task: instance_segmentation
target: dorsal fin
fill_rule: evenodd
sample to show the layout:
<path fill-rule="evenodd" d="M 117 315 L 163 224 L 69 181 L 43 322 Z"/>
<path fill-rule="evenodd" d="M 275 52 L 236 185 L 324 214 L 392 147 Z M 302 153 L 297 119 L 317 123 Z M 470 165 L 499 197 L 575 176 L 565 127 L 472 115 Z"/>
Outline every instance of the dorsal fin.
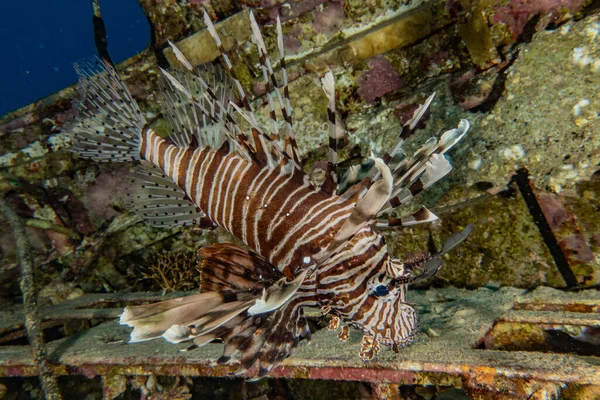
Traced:
<path fill-rule="evenodd" d="M 249 16 L 251 28 L 253 33 L 251 38 L 257 47 L 259 55 L 259 59 L 266 88 L 266 95 L 270 110 L 270 116 L 273 121 L 273 132 L 276 139 L 280 139 L 279 129 L 274 105 L 271 97 L 272 91 L 278 100 L 283 118 L 286 124 L 286 133 L 281 137 L 284 143 L 284 148 L 297 164 L 302 165 L 298 155 L 298 150 L 292 125 L 291 108 L 289 98 L 288 82 L 283 43 L 283 36 L 279 17 L 277 17 L 277 40 L 280 53 L 280 64 L 283 82 L 283 95 L 279 84 L 274 72 L 273 64 L 268 54 L 267 49 L 258 25 L 252 11 L 250 11 Z"/>
<path fill-rule="evenodd" d="M 338 129 L 336 123 L 335 94 L 335 86 L 333 73 L 330 70 L 321 80 L 323 89 L 328 99 L 328 107 L 327 111 L 330 131 L 329 133 L 328 154 L 328 161 L 326 171 L 325 182 L 320 186 L 327 194 L 333 194 L 336 192 L 337 182 L 338 145 L 338 139 L 340 139 L 342 134 Z"/>
<path fill-rule="evenodd" d="M 166 80 L 165 84 L 168 91 L 174 88 L 180 95 L 170 93 L 168 101 L 179 101 L 183 99 L 192 103 L 200 109 L 203 120 L 220 130 L 234 143 L 239 154 L 249 160 L 253 158 L 253 150 L 246 136 L 236 122 L 230 110 L 228 90 L 223 89 L 221 93 L 217 90 L 213 90 L 211 85 L 215 85 L 217 78 L 214 73 L 220 69 L 213 69 L 213 74 L 209 74 L 209 69 L 205 68 L 204 72 L 198 69 L 194 69 L 178 48 L 173 43 L 169 42 L 178 60 L 187 68 L 184 73 L 160 69 Z M 206 134 L 210 146 L 217 147 L 218 143 L 210 143 L 211 136 L 219 132 L 212 134 Z"/>
<path fill-rule="evenodd" d="M 279 270 L 268 261 L 256 253 L 241 248 L 231 243 L 220 243 L 199 250 L 199 254 L 203 259 L 201 263 L 202 278 L 201 288 L 202 292 L 214 291 L 233 290 L 262 289 L 272 285 L 284 276 Z"/>
<path fill-rule="evenodd" d="M 248 121 L 251 127 L 256 157 L 260 162 L 264 162 L 270 167 L 274 167 L 279 163 L 280 159 L 273 160 L 268 147 L 272 146 L 279 157 L 284 158 L 298 170 L 302 170 L 302 168 L 296 160 L 297 156 L 288 154 L 281 145 L 278 140 L 274 140 L 267 134 L 261 128 L 258 124 L 256 117 L 249 102 L 248 95 L 237 78 L 227 51 L 223 47 L 222 42 L 216 29 L 207 13 L 204 11 L 204 21 L 210 34 L 215 41 L 221 57 L 237 91 L 242 107 L 241 108 L 234 104 L 231 104 L 242 117 Z M 256 36 L 257 25 L 254 26 L 255 33 L 253 39 L 259 43 L 259 55 L 267 56 L 261 48 L 262 38 Z M 289 112 L 287 102 L 282 100 L 283 106 L 282 110 L 287 110 L 285 115 Z M 270 64 L 269 58 L 263 58 L 267 68 Z M 291 117 L 285 121 L 289 124 L 288 128 L 292 128 L 291 127 Z M 275 81 L 272 86 L 278 86 Z M 293 135 L 291 130 L 287 133 Z M 251 16 L 251 25 L 253 16 Z"/>
<path fill-rule="evenodd" d="M 224 71 L 220 67 L 216 67 L 210 64 L 206 64 L 201 68 L 193 69 L 195 75 L 186 70 L 184 71 L 171 70 L 168 75 L 175 79 L 170 79 L 166 74 L 159 82 L 161 93 L 161 102 L 164 107 L 166 117 L 171 127 L 170 138 L 180 147 L 186 147 L 195 139 L 200 147 L 208 146 L 218 148 L 228 136 L 224 133 L 233 129 L 226 117 L 231 111 L 228 102 L 231 97 L 231 83 Z M 216 97 L 217 101 L 208 96 L 200 80 L 196 76 L 202 77 L 202 81 L 207 82 Z M 185 93 L 176 87 L 180 84 L 184 87 Z M 195 99 L 195 103 L 186 93 Z M 225 108 L 220 108 L 220 104 Z"/>

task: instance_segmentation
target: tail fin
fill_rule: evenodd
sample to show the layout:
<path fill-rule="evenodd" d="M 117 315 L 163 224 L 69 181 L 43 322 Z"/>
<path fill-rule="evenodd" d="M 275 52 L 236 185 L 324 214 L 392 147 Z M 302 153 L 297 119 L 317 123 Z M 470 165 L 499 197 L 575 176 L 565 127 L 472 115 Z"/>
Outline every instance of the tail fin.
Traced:
<path fill-rule="evenodd" d="M 207 334 L 249 308 L 258 296 L 246 293 L 225 292 L 221 293 L 215 292 L 207 292 L 146 305 L 126 307 L 120 318 L 119 323 L 133 327 L 130 342 L 136 342 L 150 340 L 162 336 L 170 342 L 175 343 L 193 339 Z"/>
<path fill-rule="evenodd" d="M 84 158 L 88 158 L 100 162 L 112 161 L 119 162 L 139 160 L 140 156 L 141 134 L 146 124 L 146 120 L 129 90 L 112 66 L 98 59 L 88 62 L 76 63 L 75 68 L 79 76 L 78 92 L 80 96 L 77 105 L 80 114 L 77 123 L 69 129 L 72 143 L 71 151 Z"/>
<path fill-rule="evenodd" d="M 228 363 L 235 354 L 240 353 L 239 365 L 236 374 L 244 373 L 258 363 L 258 377 L 263 376 L 292 353 L 302 339 L 310 339 L 311 333 L 301 307 L 291 300 L 298 286 L 290 296 L 291 285 L 285 285 L 286 279 L 277 268 L 259 255 L 229 243 L 222 243 L 201 249 L 200 254 L 203 258 L 202 267 L 202 293 L 152 304 L 127 307 L 120 317 L 120 323 L 134 328 L 130 338 L 132 342 L 150 340 L 161 336 L 172 343 L 193 341 L 191 348 L 202 346 L 218 338 L 225 343 L 224 353 L 215 363 L 220 364 Z"/>

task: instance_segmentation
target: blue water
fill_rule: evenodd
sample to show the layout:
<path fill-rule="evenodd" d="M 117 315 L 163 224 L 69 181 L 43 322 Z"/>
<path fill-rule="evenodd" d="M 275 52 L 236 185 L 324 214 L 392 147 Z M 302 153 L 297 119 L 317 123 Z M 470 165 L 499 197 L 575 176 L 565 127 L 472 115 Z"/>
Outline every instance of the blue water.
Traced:
<path fill-rule="evenodd" d="M 31 0 L 27 1 L 1 0 L 0 5 L 0 42 L 2 46 L 0 68 L 0 116 L 53 93 L 76 82 L 77 78 L 72 66 L 74 62 L 97 54 L 94 42 L 92 19 L 92 5 L 90 0 Z M 145 16 L 136 0 L 100 0 L 100 5 L 107 32 L 108 48 L 113 62 L 119 62 L 141 51 L 147 47 L 150 37 L 150 28 Z"/>

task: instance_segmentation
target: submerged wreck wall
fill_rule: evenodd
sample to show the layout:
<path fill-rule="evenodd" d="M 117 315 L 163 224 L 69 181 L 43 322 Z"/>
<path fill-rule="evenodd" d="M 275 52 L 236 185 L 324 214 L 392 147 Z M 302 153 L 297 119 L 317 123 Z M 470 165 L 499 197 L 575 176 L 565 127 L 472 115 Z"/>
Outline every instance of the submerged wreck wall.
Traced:
<path fill-rule="evenodd" d="M 436 97 L 423 130 L 408 146 L 410 152 L 431 135 L 453 126 L 462 117 L 472 121 L 469 136 L 451 155 L 455 171 L 421 200 L 443 219 L 432 226 L 388 233 L 392 253 L 402 257 L 424 252 L 430 233 L 436 242 L 474 221 L 477 228 L 458 256 L 451 254 L 434 284 L 470 287 L 509 285 L 518 287 L 592 285 L 600 282 L 598 252 L 600 233 L 598 187 L 600 105 L 596 89 L 600 80 L 599 19 L 594 9 L 583 1 L 555 2 L 490 1 L 412 1 L 404 5 L 388 2 L 318 1 L 250 3 L 241 10 L 231 2 L 140 2 L 153 26 L 155 40 L 150 49 L 117 66 L 150 120 L 161 115 L 155 94 L 159 74 L 156 56 L 175 62 L 165 41 L 173 38 L 194 63 L 211 62 L 218 54 L 200 19 L 203 8 L 221 21 L 218 25 L 227 49 L 236 48 L 235 68 L 247 90 L 257 97 L 255 105 L 264 111 L 264 91 L 254 47 L 249 43 L 248 7 L 265 27 L 266 46 L 276 55 L 274 20 L 279 15 L 282 20 L 291 82 L 290 89 L 299 145 L 309 167 L 326 154 L 326 101 L 318 80 L 329 69 L 335 74 L 339 114 L 348 135 L 342 168 L 358 162 L 371 149 L 379 153 L 390 147 L 405 120 L 425 97 L 435 91 Z M 61 130 L 72 118 L 73 87 L 3 117 L 0 122 L 2 189 L 15 210 L 24 218 L 33 242 L 43 284 L 51 284 L 64 291 L 80 289 L 85 292 L 158 288 L 154 275 L 160 251 L 189 252 L 226 234 L 188 229 L 155 230 L 124 211 L 119 198 L 128 166 L 95 164 L 78 159 L 60 149 L 69 145 Z M 0 243 L 3 262 L 0 284 L 6 300 L 16 297 L 16 270 L 10 232 L 2 226 Z M 514 176 L 521 168 L 551 230 L 542 234 Z M 159 132 L 163 126 L 160 117 L 155 124 Z"/>

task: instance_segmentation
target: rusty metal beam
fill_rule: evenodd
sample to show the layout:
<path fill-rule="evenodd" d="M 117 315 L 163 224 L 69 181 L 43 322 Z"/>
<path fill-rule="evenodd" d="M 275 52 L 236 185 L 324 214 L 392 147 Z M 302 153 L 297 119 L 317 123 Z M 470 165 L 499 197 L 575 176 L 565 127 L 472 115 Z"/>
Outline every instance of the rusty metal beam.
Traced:
<path fill-rule="evenodd" d="M 271 377 L 359 381 L 376 384 L 378 390 L 394 394 L 393 385 L 429 385 L 462 387 L 469 391 L 502 391 L 517 399 L 545 390 L 575 386 L 600 386 L 600 364 L 580 355 L 547 352 L 487 350 L 480 345 L 498 323 L 512 322 L 528 326 L 573 326 L 600 329 L 600 296 L 597 291 L 566 293 L 544 287 L 531 293 L 516 288 L 503 288 L 498 290 L 479 289 L 475 291 L 444 289 L 412 292 L 411 299 L 420 311 L 423 331 L 416 344 L 404 349 L 397 355 L 390 351 L 382 351 L 374 362 L 364 363 L 359 359 L 360 335 L 352 333 L 348 342 L 340 342 L 335 334 L 324 330 L 316 332 L 311 344 L 303 343 L 295 354 L 272 372 Z M 131 344 L 126 343 L 129 330 L 111 320 L 90 329 L 48 344 L 48 353 L 56 375 L 102 376 L 104 380 L 127 376 L 200 376 L 225 377 L 235 370 L 234 366 L 211 366 L 210 362 L 221 355 L 222 345 L 212 344 L 193 352 L 179 352 L 182 347 L 159 341 Z M 77 309 L 83 313 L 73 315 L 74 319 L 90 316 L 112 317 L 121 310 L 110 305 L 155 300 L 160 296 L 137 293 L 129 295 L 88 295 L 73 302 L 45 310 L 44 314 L 49 322 L 56 316 L 62 320 L 69 309 Z M 0 377 L 17 376 L 32 376 L 37 374 L 28 346 L 0 346 Z M 584 312 L 566 311 L 552 312 L 543 310 L 547 307 L 584 310 Z"/>

